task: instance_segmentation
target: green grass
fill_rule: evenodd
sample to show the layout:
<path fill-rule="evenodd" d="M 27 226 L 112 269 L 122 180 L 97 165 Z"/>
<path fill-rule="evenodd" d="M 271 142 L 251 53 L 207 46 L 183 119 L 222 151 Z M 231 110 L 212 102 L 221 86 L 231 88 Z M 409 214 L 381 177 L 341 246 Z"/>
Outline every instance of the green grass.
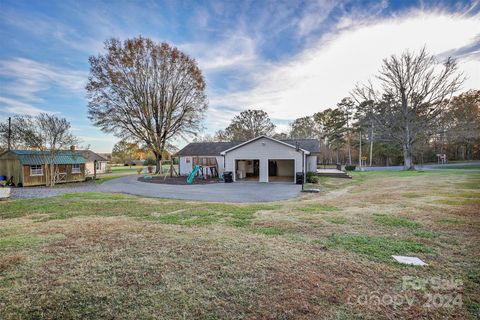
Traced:
<path fill-rule="evenodd" d="M 122 177 L 125 177 L 125 174 L 117 174 L 115 175 L 103 175 L 97 176 L 97 179 L 95 181 L 96 184 L 101 184 L 107 181 Z"/>
<path fill-rule="evenodd" d="M 375 223 L 392 227 L 399 227 L 403 228 L 416 229 L 420 227 L 418 223 L 414 221 L 409 219 L 396 217 L 383 214 L 374 214 L 374 219 Z"/>
<path fill-rule="evenodd" d="M 272 236 L 281 235 L 285 234 L 285 230 L 275 227 L 262 227 L 260 228 L 255 228 L 254 231 L 262 234 Z"/>
<path fill-rule="evenodd" d="M 255 213 L 262 210 L 274 210 L 278 205 L 259 204 L 251 205 L 235 205 L 216 203 L 191 203 L 183 201 L 150 199 L 150 201 L 144 201 L 139 197 L 119 194 L 97 193 L 73 193 L 60 196 L 42 199 L 15 200 L 5 203 L 0 214 L 0 219 L 16 218 L 32 214 L 32 219 L 39 221 L 66 219 L 81 216 L 126 216 L 160 223 L 190 226 L 201 226 L 216 223 L 225 224 L 240 227 L 244 227 L 250 225 Z"/>
<path fill-rule="evenodd" d="M 8 249 L 18 249 L 22 247 L 29 247 L 34 246 L 38 244 L 48 242 L 54 240 L 62 239 L 63 235 L 59 234 L 47 235 L 21 234 L 19 235 L 13 235 L 2 237 L 0 239 L 0 251 Z"/>
<path fill-rule="evenodd" d="M 326 220 L 328 222 L 335 224 L 347 224 L 348 222 L 349 221 L 345 218 L 339 217 L 325 217 L 324 220 Z"/>
<path fill-rule="evenodd" d="M 418 237 L 425 238 L 434 238 L 438 237 L 438 234 L 439 233 L 428 230 L 415 230 L 413 234 Z"/>
<path fill-rule="evenodd" d="M 480 169 L 480 165 L 456 165 L 454 166 L 437 167 L 435 168 L 442 169 L 453 169 L 470 170 L 478 170 Z"/>
<path fill-rule="evenodd" d="M 140 168 L 143 169 L 148 167 L 149 166 L 138 165 L 136 166 L 112 166 L 111 169 L 113 173 L 119 172 L 128 173 L 136 173 Z M 170 168 L 170 165 L 168 165 L 166 164 L 162 165 L 163 170 L 166 170 Z M 178 173 L 178 165 L 174 165 L 174 166 Z"/>
<path fill-rule="evenodd" d="M 329 212 L 338 211 L 342 210 L 337 207 L 332 205 L 322 204 L 314 203 L 316 204 L 310 204 L 304 207 L 299 208 L 300 211 L 311 213 L 324 212 Z"/>
<path fill-rule="evenodd" d="M 406 193 L 402 194 L 403 197 L 408 198 L 419 198 L 424 196 L 423 194 L 419 193 L 411 192 Z"/>
<path fill-rule="evenodd" d="M 112 172 L 129 172 L 136 173 L 138 169 L 142 168 L 143 169 L 147 167 L 148 166 L 140 166 L 112 166 L 111 168 Z"/>
<path fill-rule="evenodd" d="M 333 234 L 328 237 L 327 245 L 332 248 L 340 247 L 346 250 L 354 252 L 369 259 L 379 261 L 392 261 L 391 255 L 406 255 L 422 253 L 432 253 L 433 250 L 421 243 L 408 240 L 404 240 L 389 238 L 381 236 L 351 235 L 339 235 Z"/>
<path fill-rule="evenodd" d="M 442 204 L 459 206 L 459 205 L 463 206 L 464 205 L 472 205 L 470 204 L 480 205 L 480 199 L 464 199 L 460 200 L 444 199 L 440 199 L 442 200 L 437 200 L 437 202 Z"/>

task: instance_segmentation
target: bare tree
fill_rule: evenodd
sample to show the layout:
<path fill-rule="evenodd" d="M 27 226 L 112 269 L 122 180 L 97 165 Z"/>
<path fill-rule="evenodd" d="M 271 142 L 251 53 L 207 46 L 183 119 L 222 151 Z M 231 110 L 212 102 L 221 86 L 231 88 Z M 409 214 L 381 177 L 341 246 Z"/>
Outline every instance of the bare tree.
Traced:
<path fill-rule="evenodd" d="M 156 173 L 160 172 L 163 151 L 172 140 L 181 138 L 185 139 L 194 134 L 201 128 L 201 121 L 207 108 L 207 101 L 205 93 L 205 81 L 201 71 L 198 67 L 196 61 L 176 48 L 166 43 L 156 43 L 149 39 L 139 37 L 121 42 L 115 38 L 105 42 L 106 54 L 89 58 L 91 67 L 89 81 L 86 87 L 89 101 L 89 118 L 105 132 L 113 133 L 120 138 L 143 142 L 156 156 Z"/>
<path fill-rule="evenodd" d="M 430 133 L 435 125 L 437 119 L 445 109 L 445 101 L 450 99 L 453 94 L 459 89 L 464 79 L 463 75 L 457 72 L 457 65 L 454 59 L 449 58 L 440 66 L 435 57 L 431 55 L 424 48 L 417 54 L 406 51 L 398 57 L 394 55 L 383 60 L 383 65 L 377 77 L 378 84 L 376 89 L 371 82 L 356 86 L 352 94 L 358 102 L 367 101 L 373 101 L 371 113 L 377 127 L 383 130 L 393 140 L 402 146 L 405 170 L 414 169 L 412 153 L 413 145 L 423 136 Z"/>
<path fill-rule="evenodd" d="M 60 150 L 68 148 L 78 142 L 76 138 L 70 132 L 71 125 L 65 118 L 61 118 L 51 114 L 42 113 L 34 117 L 30 116 L 19 116 L 14 118 L 14 123 L 15 131 L 19 141 L 24 145 L 29 148 L 43 151 L 42 155 L 44 160 L 46 185 L 53 186 L 56 182 L 58 165 L 55 161 L 56 156 Z"/>
<path fill-rule="evenodd" d="M 21 142 L 18 136 L 15 123 L 15 118 L 10 118 L 5 122 L 0 122 L 0 153 L 9 149 L 17 149 L 21 147 Z M 8 122 L 11 120 L 11 123 Z"/>
<path fill-rule="evenodd" d="M 267 113 L 262 110 L 250 110 L 243 111 L 238 115 L 233 118 L 229 126 L 223 131 L 217 131 L 215 138 L 219 141 L 239 141 L 248 140 L 263 135 L 270 136 L 274 134 L 275 126 L 271 121 Z"/>

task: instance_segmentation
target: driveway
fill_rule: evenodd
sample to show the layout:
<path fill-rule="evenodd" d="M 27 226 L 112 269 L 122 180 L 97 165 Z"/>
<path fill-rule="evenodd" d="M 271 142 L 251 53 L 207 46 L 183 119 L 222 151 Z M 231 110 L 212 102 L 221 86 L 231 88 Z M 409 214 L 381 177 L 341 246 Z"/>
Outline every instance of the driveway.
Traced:
<path fill-rule="evenodd" d="M 141 182 L 137 180 L 140 175 L 130 175 L 107 181 L 100 185 L 92 184 L 79 184 L 76 186 L 63 188 L 59 186 L 55 188 L 38 187 L 12 188 L 12 198 L 39 198 L 53 196 L 65 193 L 80 192 L 98 192 L 121 193 L 150 197 L 213 202 L 242 203 L 267 202 L 290 199 L 298 196 L 301 190 L 301 186 L 290 183 L 269 183 L 247 182 L 225 183 L 217 183 L 202 185 L 173 185 L 149 183 Z"/>
<path fill-rule="evenodd" d="M 217 183 L 202 185 L 173 185 L 148 183 L 137 181 L 138 175 L 123 177 L 105 182 L 99 187 L 105 192 L 117 192 L 149 197 L 153 197 L 214 202 L 232 202 L 239 203 L 262 202 L 267 202 L 290 199 L 298 196 L 301 190 L 301 186 L 290 183 L 269 183 L 247 182 L 225 183 Z"/>

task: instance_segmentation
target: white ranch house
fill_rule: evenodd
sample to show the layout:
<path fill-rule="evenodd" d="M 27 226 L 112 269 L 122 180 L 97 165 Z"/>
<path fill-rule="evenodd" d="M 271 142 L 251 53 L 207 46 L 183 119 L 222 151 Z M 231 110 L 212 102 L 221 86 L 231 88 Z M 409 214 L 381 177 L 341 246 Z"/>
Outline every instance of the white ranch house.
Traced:
<path fill-rule="evenodd" d="M 235 142 L 218 142 L 190 143 L 178 152 L 179 158 L 179 175 L 188 175 L 193 169 L 194 165 L 202 165 L 205 174 L 209 174 L 210 168 L 214 167 L 220 175 L 227 171 L 233 172 L 233 180 L 236 181 L 281 182 L 295 182 L 296 173 L 303 172 L 305 177 L 307 172 L 316 172 L 317 164 L 317 156 L 320 151 L 319 140 L 313 139 L 279 140 L 265 136 L 260 136 L 249 141 Z"/>

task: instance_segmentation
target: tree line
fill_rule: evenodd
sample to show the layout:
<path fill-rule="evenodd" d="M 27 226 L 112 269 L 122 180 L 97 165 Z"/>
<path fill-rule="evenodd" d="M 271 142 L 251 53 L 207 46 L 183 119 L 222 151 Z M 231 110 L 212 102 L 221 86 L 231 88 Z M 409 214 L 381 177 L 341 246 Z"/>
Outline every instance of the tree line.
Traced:
<path fill-rule="evenodd" d="M 407 51 L 399 56 L 394 55 L 383 60 L 383 65 L 375 79 L 365 84 L 359 84 L 354 88 L 349 96 L 344 98 L 335 106 L 304 117 L 298 118 L 291 122 L 287 132 L 275 132 L 275 127 L 267 113 L 261 110 L 247 110 L 234 117 L 227 128 L 219 131 L 213 136 L 204 136 L 197 140 L 222 141 L 247 140 L 259 135 L 266 135 L 281 139 L 318 139 L 321 144 L 320 162 L 327 163 L 359 164 L 370 165 L 404 165 L 405 169 L 414 169 L 414 163 L 420 163 L 438 161 L 438 154 L 446 154 L 449 160 L 465 160 L 480 159 L 480 90 L 473 90 L 454 96 L 459 90 L 464 80 L 463 74 L 458 72 L 456 61 L 450 58 L 440 65 L 435 57 L 422 48 L 418 54 Z"/>
<path fill-rule="evenodd" d="M 105 41 L 105 53 L 89 57 L 90 73 L 86 87 L 89 119 L 104 132 L 113 134 L 121 139 L 122 145 L 137 145 L 154 155 L 158 173 L 166 150 L 172 150 L 174 145 L 182 140 L 211 141 L 243 141 L 262 135 L 283 139 L 314 138 L 321 142 L 320 162 L 355 164 L 366 158 L 369 165 L 388 165 L 403 164 L 406 169 L 414 169 L 414 163 L 435 161 L 435 155 L 445 153 L 453 160 L 480 159 L 480 133 L 479 90 L 473 90 L 454 96 L 460 89 L 465 77 L 458 71 L 456 61 L 450 58 L 441 63 L 424 49 L 416 53 L 408 51 L 384 59 L 380 70 L 375 78 L 365 84 L 359 84 L 333 107 L 293 120 L 286 132 L 277 132 L 276 127 L 265 111 L 258 109 L 249 109 L 235 116 L 227 127 L 211 135 L 198 136 L 208 106 L 205 78 L 195 59 L 165 42 L 157 43 L 148 38 L 138 37 L 123 41 L 112 39 Z M 4 123 L 0 127 L 0 144 L 5 145 L 6 129 Z M 47 143 L 38 144 L 31 143 L 21 138 L 27 147 L 42 149 Z M 65 145 L 71 142 L 68 135 L 61 139 Z M 43 125 L 37 120 L 28 120 L 29 124 Z M 19 116 L 17 126 L 23 126 Z"/>

